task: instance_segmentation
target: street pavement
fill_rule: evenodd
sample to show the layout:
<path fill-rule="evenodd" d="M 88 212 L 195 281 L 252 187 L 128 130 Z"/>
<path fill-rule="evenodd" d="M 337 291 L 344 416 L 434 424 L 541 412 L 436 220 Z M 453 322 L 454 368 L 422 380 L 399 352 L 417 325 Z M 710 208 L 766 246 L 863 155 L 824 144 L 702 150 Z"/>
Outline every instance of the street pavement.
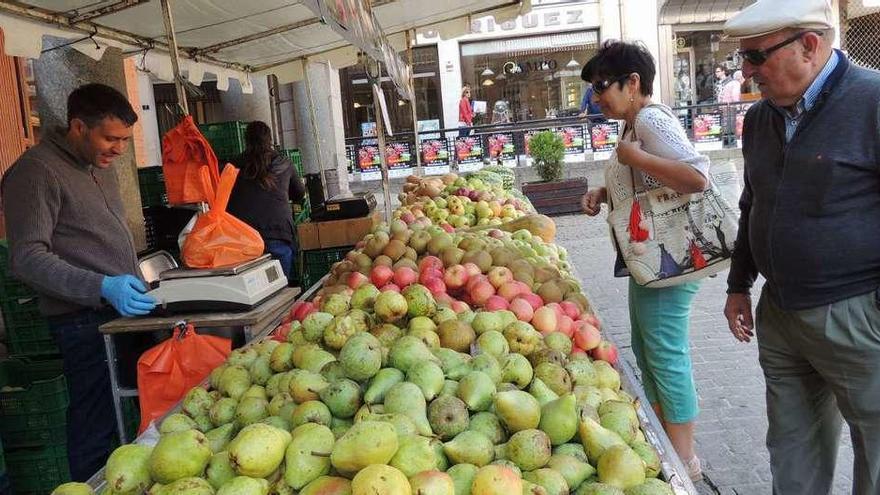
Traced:
<path fill-rule="evenodd" d="M 726 272 L 704 281 L 695 301 L 691 315 L 690 338 L 695 377 L 701 412 L 696 425 L 697 451 L 703 462 L 704 480 L 696 485 L 700 494 L 747 495 L 771 494 L 771 475 L 765 441 L 767 425 L 764 395 L 764 378 L 758 363 L 756 342 L 741 344 L 731 336 L 722 312 L 726 296 Z M 639 373 L 630 345 L 627 297 L 627 279 L 613 277 L 614 250 L 609 241 L 609 232 L 604 213 L 596 217 L 581 215 L 556 217 L 558 243 L 566 248 L 577 275 L 602 322 L 604 334 L 620 347 L 622 357 Z M 852 454 L 848 431 L 844 430 L 842 438 L 833 493 L 841 495 L 851 493 Z M 592 187 L 603 183 L 600 170 L 590 170 L 588 180 Z"/>

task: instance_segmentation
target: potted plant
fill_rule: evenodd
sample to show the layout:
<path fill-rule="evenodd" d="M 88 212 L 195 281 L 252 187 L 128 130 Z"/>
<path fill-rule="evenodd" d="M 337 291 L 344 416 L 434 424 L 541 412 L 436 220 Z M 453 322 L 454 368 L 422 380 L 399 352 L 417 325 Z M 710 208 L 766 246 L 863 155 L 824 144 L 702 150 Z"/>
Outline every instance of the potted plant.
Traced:
<path fill-rule="evenodd" d="M 576 178 L 563 180 L 563 168 L 565 152 L 565 143 L 562 136 L 556 132 L 548 130 L 534 134 L 526 143 L 527 152 L 532 159 L 534 168 L 542 181 L 523 184 L 522 189 L 538 212 L 547 215 L 557 215 L 581 212 L 580 201 L 581 197 L 587 190 L 587 183 L 586 178 Z"/>

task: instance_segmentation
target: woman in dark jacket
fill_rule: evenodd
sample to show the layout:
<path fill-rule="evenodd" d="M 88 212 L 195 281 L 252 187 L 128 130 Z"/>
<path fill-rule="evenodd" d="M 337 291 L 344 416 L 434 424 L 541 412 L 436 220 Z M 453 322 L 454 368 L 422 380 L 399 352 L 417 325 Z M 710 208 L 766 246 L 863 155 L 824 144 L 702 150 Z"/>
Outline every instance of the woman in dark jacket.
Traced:
<path fill-rule="evenodd" d="M 241 170 L 229 200 L 228 211 L 257 230 L 265 241 L 265 250 L 281 262 L 284 274 L 289 278 L 294 256 L 294 226 L 290 198 L 299 203 L 305 196 L 305 188 L 295 168 L 289 159 L 274 150 L 270 128 L 264 122 L 254 121 L 247 126 L 245 134 L 245 152 L 235 160 L 235 165 Z"/>

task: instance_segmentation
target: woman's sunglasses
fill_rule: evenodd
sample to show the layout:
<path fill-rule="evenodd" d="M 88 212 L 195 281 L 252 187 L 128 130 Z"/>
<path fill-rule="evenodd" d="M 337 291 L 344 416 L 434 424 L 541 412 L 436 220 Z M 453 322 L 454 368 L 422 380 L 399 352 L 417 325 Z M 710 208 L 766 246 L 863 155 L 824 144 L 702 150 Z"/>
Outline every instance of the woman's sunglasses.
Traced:
<path fill-rule="evenodd" d="M 625 81 L 631 77 L 631 73 L 608 80 L 604 80 L 593 83 L 593 89 L 596 94 L 601 94 L 615 84 Z"/>
<path fill-rule="evenodd" d="M 798 40 L 808 33 L 813 33 L 822 37 L 823 33 L 820 31 L 802 31 L 788 38 L 777 44 L 765 49 L 755 49 L 741 50 L 738 52 L 741 57 L 752 65 L 757 66 L 764 64 L 774 52 Z"/>

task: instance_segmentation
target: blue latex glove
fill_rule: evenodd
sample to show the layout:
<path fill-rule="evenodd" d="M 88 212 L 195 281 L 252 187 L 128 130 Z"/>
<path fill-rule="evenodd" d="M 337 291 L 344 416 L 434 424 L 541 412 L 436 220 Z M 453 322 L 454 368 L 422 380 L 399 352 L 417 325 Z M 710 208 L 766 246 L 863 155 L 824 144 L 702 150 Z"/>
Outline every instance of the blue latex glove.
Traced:
<path fill-rule="evenodd" d="M 118 276 L 104 276 L 101 287 L 101 294 L 121 315 L 126 317 L 146 315 L 156 306 L 156 300 L 152 297 L 145 294 L 146 289 L 141 280 L 131 275 L 122 275 Z"/>

